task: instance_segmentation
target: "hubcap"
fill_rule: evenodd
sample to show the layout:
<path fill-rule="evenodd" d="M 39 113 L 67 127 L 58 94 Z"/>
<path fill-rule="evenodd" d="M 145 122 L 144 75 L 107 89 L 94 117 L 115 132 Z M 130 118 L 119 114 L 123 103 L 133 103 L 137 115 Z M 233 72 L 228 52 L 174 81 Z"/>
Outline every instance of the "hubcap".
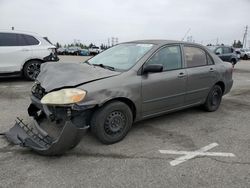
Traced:
<path fill-rule="evenodd" d="M 31 64 L 27 67 L 27 72 L 28 76 L 32 79 L 36 79 L 36 78 L 40 72 L 40 63 L 35 63 L 35 62 Z"/>
<path fill-rule="evenodd" d="M 211 101 L 213 106 L 217 106 L 219 104 L 220 100 L 220 96 L 219 91 L 215 90 L 217 91 L 214 91 L 212 97 L 212 101 Z"/>
<path fill-rule="evenodd" d="M 109 135 L 115 135 L 119 134 L 124 128 L 126 123 L 125 115 L 121 112 L 119 111 L 115 111 L 111 113 L 110 113 L 106 119 L 106 120 L 104 124 L 104 128 L 105 132 Z"/>

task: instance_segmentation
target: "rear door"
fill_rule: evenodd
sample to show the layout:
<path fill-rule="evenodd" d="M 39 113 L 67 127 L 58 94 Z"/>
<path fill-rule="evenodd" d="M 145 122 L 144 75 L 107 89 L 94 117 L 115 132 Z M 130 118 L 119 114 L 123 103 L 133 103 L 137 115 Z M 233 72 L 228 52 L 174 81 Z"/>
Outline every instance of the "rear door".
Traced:
<path fill-rule="evenodd" d="M 187 46 L 184 46 L 185 64 L 188 76 L 187 83 L 187 93 L 185 99 L 185 105 L 192 105 L 197 104 L 203 102 L 206 98 L 209 92 L 211 87 L 212 87 L 216 80 L 216 71 L 214 63 L 212 59 L 208 53 L 204 50 L 198 47 L 185 45 Z"/>
<path fill-rule="evenodd" d="M 231 47 L 223 47 L 223 53 L 224 61 L 230 62 L 232 57 L 232 55 L 234 51 Z"/>
<path fill-rule="evenodd" d="M 0 33 L 0 73 L 6 73 L 20 71 L 24 62 L 32 55 L 31 47 L 27 45 L 26 44 L 24 39 L 20 34 L 12 33 Z"/>
<path fill-rule="evenodd" d="M 166 46 L 157 51 L 145 64 L 162 64 L 164 68 L 163 72 L 157 73 L 148 73 L 142 76 L 142 116 L 146 117 L 169 111 L 170 110 L 178 108 L 182 106 L 184 102 L 184 98 L 186 90 L 187 75 L 185 69 L 183 69 L 182 56 L 181 49 L 179 45 L 172 45 L 170 46 Z"/>

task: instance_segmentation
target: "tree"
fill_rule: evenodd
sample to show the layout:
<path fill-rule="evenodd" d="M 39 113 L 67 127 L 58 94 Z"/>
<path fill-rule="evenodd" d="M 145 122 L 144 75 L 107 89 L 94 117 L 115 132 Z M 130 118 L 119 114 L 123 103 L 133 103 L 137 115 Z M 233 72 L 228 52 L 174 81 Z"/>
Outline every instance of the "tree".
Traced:
<path fill-rule="evenodd" d="M 234 40 L 233 47 L 236 48 L 242 48 L 243 46 L 243 45 L 239 39 L 236 43 L 236 40 Z"/>
<path fill-rule="evenodd" d="M 56 44 L 56 48 L 59 48 L 63 46 L 57 42 Z"/>

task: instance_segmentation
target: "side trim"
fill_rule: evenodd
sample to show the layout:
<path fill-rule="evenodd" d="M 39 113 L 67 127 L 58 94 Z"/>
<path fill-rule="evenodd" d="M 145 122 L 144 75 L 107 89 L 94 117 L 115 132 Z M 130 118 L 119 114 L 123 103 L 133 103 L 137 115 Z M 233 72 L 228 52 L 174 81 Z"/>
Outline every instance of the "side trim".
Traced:
<path fill-rule="evenodd" d="M 166 114 L 171 112 L 178 111 L 182 109 L 184 109 L 195 106 L 202 104 L 202 101 L 200 101 L 189 105 L 181 106 L 183 107 L 173 108 L 174 109 L 164 111 L 151 114 L 150 115 L 142 116 L 142 120 L 145 119 L 150 118 L 156 116 L 163 115 L 161 114 Z"/>
<path fill-rule="evenodd" d="M 187 93 L 179 93 L 181 94 L 172 95 L 164 97 L 162 97 L 154 99 L 143 101 L 143 103 L 147 103 L 159 101 L 164 100 L 170 98 L 172 98 L 184 95 Z"/>

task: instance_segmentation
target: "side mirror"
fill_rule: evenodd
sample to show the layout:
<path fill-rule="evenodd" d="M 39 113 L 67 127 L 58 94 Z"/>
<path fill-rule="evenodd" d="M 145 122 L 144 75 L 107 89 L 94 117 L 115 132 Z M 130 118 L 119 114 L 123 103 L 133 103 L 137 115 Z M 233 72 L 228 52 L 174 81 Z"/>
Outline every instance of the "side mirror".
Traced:
<path fill-rule="evenodd" d="M 216 52 L 216 55 L 220 55 L 221 53 L 220 52 Z"/>
<path fill-rule="evenodd" d="M 142 71 L 143 73 L 147 73 L 152 72 L 152 73 L 161 72 L 163 71 L 163 65 L 161 64 L 149 64 L 144 66 Z"/>

